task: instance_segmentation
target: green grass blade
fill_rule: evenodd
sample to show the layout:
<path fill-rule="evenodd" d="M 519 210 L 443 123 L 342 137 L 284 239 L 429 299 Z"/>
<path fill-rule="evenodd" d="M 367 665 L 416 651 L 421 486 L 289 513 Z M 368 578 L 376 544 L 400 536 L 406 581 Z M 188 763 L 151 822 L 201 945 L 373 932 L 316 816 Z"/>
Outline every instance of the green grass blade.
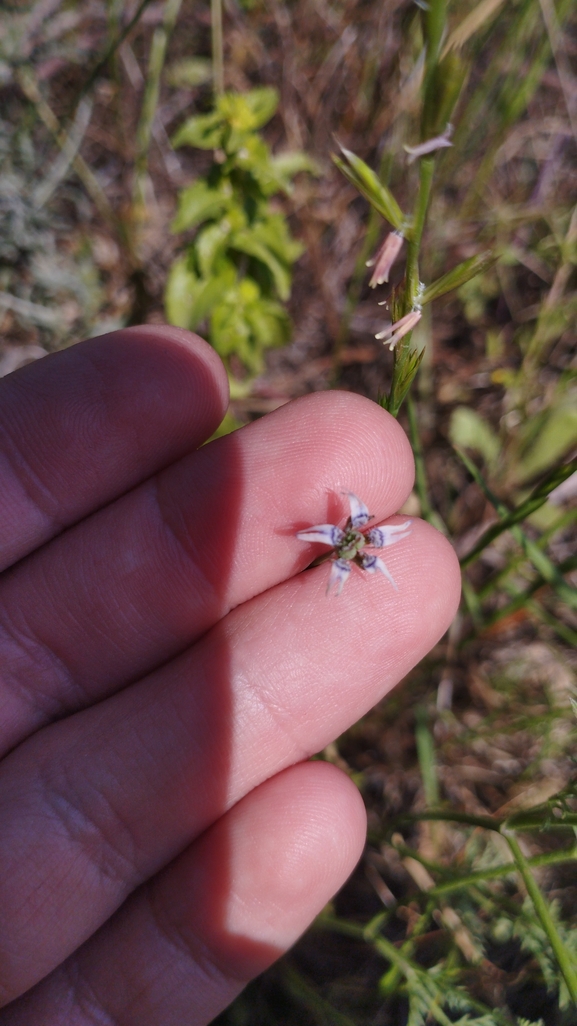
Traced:
<path fill-rule="evenodd" d="M 544 552 L 518 526 L 520 522 L 545 503 L 551 491 L 577 469 L 577 459 L 554 469 L 518 507 L 511 511 L 494 495 L 475 465 L 461 449 L 455 449 L 474 479 L 495 507 L 501 519 L 486 531 L 477 544 L 460 562 L 463 569 L 474 561 L 490 543 L 506 530 L 510 530 L 515 538 L 522 546 L 527 556 L 546 582 L 554 586 L 559 596 L 573 608 L 577 609 L 577 590 L 566 583 L 558 569 Z"/>
<path fill-rule="evenodd" d="M 533 903 L 535 911 L 548 938 L 573 1002 L 577 1008 L 577 967 L 565 946 L 557 930 L 548 905 L 540 889 L 537 884 L 526 859 L 514 834 L 504 829 L 502 833 L 506 840 L 512 853 L 518 871 L 524 882 L 527 892 Z"/>

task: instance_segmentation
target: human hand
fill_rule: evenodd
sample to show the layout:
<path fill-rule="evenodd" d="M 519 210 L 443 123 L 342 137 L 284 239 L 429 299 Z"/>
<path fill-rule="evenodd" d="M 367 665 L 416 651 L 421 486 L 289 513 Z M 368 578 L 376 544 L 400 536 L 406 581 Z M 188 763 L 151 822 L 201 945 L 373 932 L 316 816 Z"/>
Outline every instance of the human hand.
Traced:
<path fill-rule="evenodd" d="M 257 974 L 289 947 L 352 871 L 364 843 L 365 821 L 361 798 L 349 779 L 328 763 L 304 761 L 360 717 L 424 655 L 448 627 L 458 602 L 459 572 L 452 549 L 432 527 L 414 520 L 410 537 L 386 553 L 398 592 L 383 578 L 354 571 L 341 598 L 325 598 L 328 566 L 302 572 L 321 547 L 300 543 L 294 532 L 320 522 L 343 523 L 349 509 L 342 490 L 359 494 L 379 522 L 399 509 L 412 487 L 411 449 L 399 425 L 375 404 L 355 395 L 335 392 L 306 396 L 238 432 L 196 450 L 218 425 L 227 404 L 226 376 L 212 348 L 186 332 L 147 326 L 106 335 L 31 364 L 0 382 L 0 567 L 0 840 L 0 1025 L 10 1026 L 195 1026 L 207 1023 Z"/>

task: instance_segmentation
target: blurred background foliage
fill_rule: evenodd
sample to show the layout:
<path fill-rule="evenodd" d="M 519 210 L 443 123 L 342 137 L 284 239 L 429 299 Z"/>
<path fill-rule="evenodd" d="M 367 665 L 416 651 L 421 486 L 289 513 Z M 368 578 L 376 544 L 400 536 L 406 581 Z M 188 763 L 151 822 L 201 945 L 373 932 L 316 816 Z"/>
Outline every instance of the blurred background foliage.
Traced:
<path fill-rule="evenodd" d="M 425 517 L 449 535 L 463 564 L 464 602 L 450 632 L 392 695 L 319 756 L 335 762 L 356 781 L 367 804 L 370 830 L 365 856 L 353 877 L 291 954 L 251 986 L 218 1020 L 219 1025 L 419 1026 L 428 1023 L 480 1026 L 573 1026 L 577 1021 L 577 657 L 577 462 L 576 260 L 577 12 L 569 0 L 224 0 L 37 0 L 4 0 L 0 28 L 0 374 L 60 347 L 124 324 L 169 320 L 204 332 L 226 361 L 234 396 L 222 432 L 240 426 L 306 392 L 337 386 L 364 394 L 398 414 L 414 445 L 418 479 L 404 512 Z M 392 228 L 407 238 L 386 282 L 370 290 L 366 266 Z M 373 336 L 417 307 L 423 317 L 392 353 Z M 331 158 L 341 146 L 363 164 L 361 179 L 343 175 Z M 451 145 L 415 159 L 414 148 L 445 131 L 451 120 Z M 467 281 L 461 264 L 479 272 Z"/>
<path fill-rule="evenodd" d="M 210 340 L 231 371 L 235 358 L 241 369 L 254 376 L 264 370 L 263 351 L 289 341 L 290 325 L 286 309 L 278 300 L 287 301 L 290 295 L 292 266 L 304 247 L 291 236 L 284 215 L 273 207 L 268 198 L 280 192 L 291 193 L 291 179 L 302 170 L 314 170 L 314 164 L 302 151 L 288 152 L 272 158 L 268 147 L 257 132 L 273 115 L 279 103 L 275 89 L 260 88 L 241 94 L 230 92 L 217 97 L 215 110 L 186 119 L 176 134 L 172 144 L 213 151 L 214 158 L 207 174 L 180 192 L 172 230 L 179 233 L 203 226 L 185 252 L 170 268 L 166 289 L 166 312 L 169 323 L 193 330 L 207 320 Z M 231 391 L 238 395 L 237 379 L 231 375 Z"/>

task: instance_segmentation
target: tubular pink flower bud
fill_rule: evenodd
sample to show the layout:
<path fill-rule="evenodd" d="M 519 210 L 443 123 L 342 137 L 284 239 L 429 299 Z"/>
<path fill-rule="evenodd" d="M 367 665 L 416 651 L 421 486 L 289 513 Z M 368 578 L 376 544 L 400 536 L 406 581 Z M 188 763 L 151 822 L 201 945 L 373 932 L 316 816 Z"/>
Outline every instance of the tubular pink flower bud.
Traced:
<path fill-rule="evenodd" d="M 395 230 L 388 233 L 381 247 L 374 258 L 366 262 L 366 267 L 375 267 L 369 283 L 369 287 L 373 288 L 386 282 L 388 283 L 390 271 L 402 247 L 404 238 L 401 232 Z"/>
<path fill-rule="evenodd" d="M 400 340 L 413 329 L 420 320 L 422 316 L 421 311 L 417 310 L 411 311 L 395 323 L 390 325 L 377 334 L 375 338 L 384 342 L 389 345 L 389 349 L 392 350 L 396 344 Z"/>
<path fill-rule="evenodd" d="M 450 140 L 453 133 L 453 127 L 450 123 L 442 134 L 425 141 L 419 145 L 414 147 L 405 145 L 404 148 L 408 155 L 408 163 L 411 163 L 418 158 L 434 152 L 441 148 L 450 147 L 453 145 Z"/>

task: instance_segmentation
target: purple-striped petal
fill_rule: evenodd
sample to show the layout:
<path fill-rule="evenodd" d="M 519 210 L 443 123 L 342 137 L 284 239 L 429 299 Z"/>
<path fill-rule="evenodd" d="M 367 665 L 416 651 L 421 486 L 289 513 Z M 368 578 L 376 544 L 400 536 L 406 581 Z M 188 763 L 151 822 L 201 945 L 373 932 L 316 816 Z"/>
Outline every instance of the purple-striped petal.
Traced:
<path fill-rule="evenodd" d="M 360 560 L 363 569 L 370 573 L 381 572 L 389 581 L 396 590 L 397 586 L 394 580 L 384 562 L 379 557 L 366 553 L 360 555 Z"/>
<path fill-rule="evenodd" d="M 348 492 L 347 495 L 350 507 L 350 518 L 352 526 L 357 529 L 363 527 L 371 518 L 369 511 L 365 504 L 352 492 Z"/>
<path fill-rule="evenodd" d="M 340 595 L 345 584 L 351 572 L 351 564 L 345 560 L 337 559 L 332 564 L 328 583 L 326 591 L 328 595 L 333 589 L 336 596 Z"/>
<path fill-rule="evenodd" d="M 300 540 L 306 542 L 315 542 L 325 544 L 335 548 L 342 540 L 344 536 L 343 532 L 339 527 L 329 524 L 321 524 L 296 532 L 296 537 Z"/>
<path fill-rule="evenodd" d="M 402 524 L 392 525 L 388 525 L 372 528 L 366 533 L 367 544 L 378 548 L 387 547 L 405 539 L 410 533 L 410 529 L 412 522 L 410 520 Z"/>

